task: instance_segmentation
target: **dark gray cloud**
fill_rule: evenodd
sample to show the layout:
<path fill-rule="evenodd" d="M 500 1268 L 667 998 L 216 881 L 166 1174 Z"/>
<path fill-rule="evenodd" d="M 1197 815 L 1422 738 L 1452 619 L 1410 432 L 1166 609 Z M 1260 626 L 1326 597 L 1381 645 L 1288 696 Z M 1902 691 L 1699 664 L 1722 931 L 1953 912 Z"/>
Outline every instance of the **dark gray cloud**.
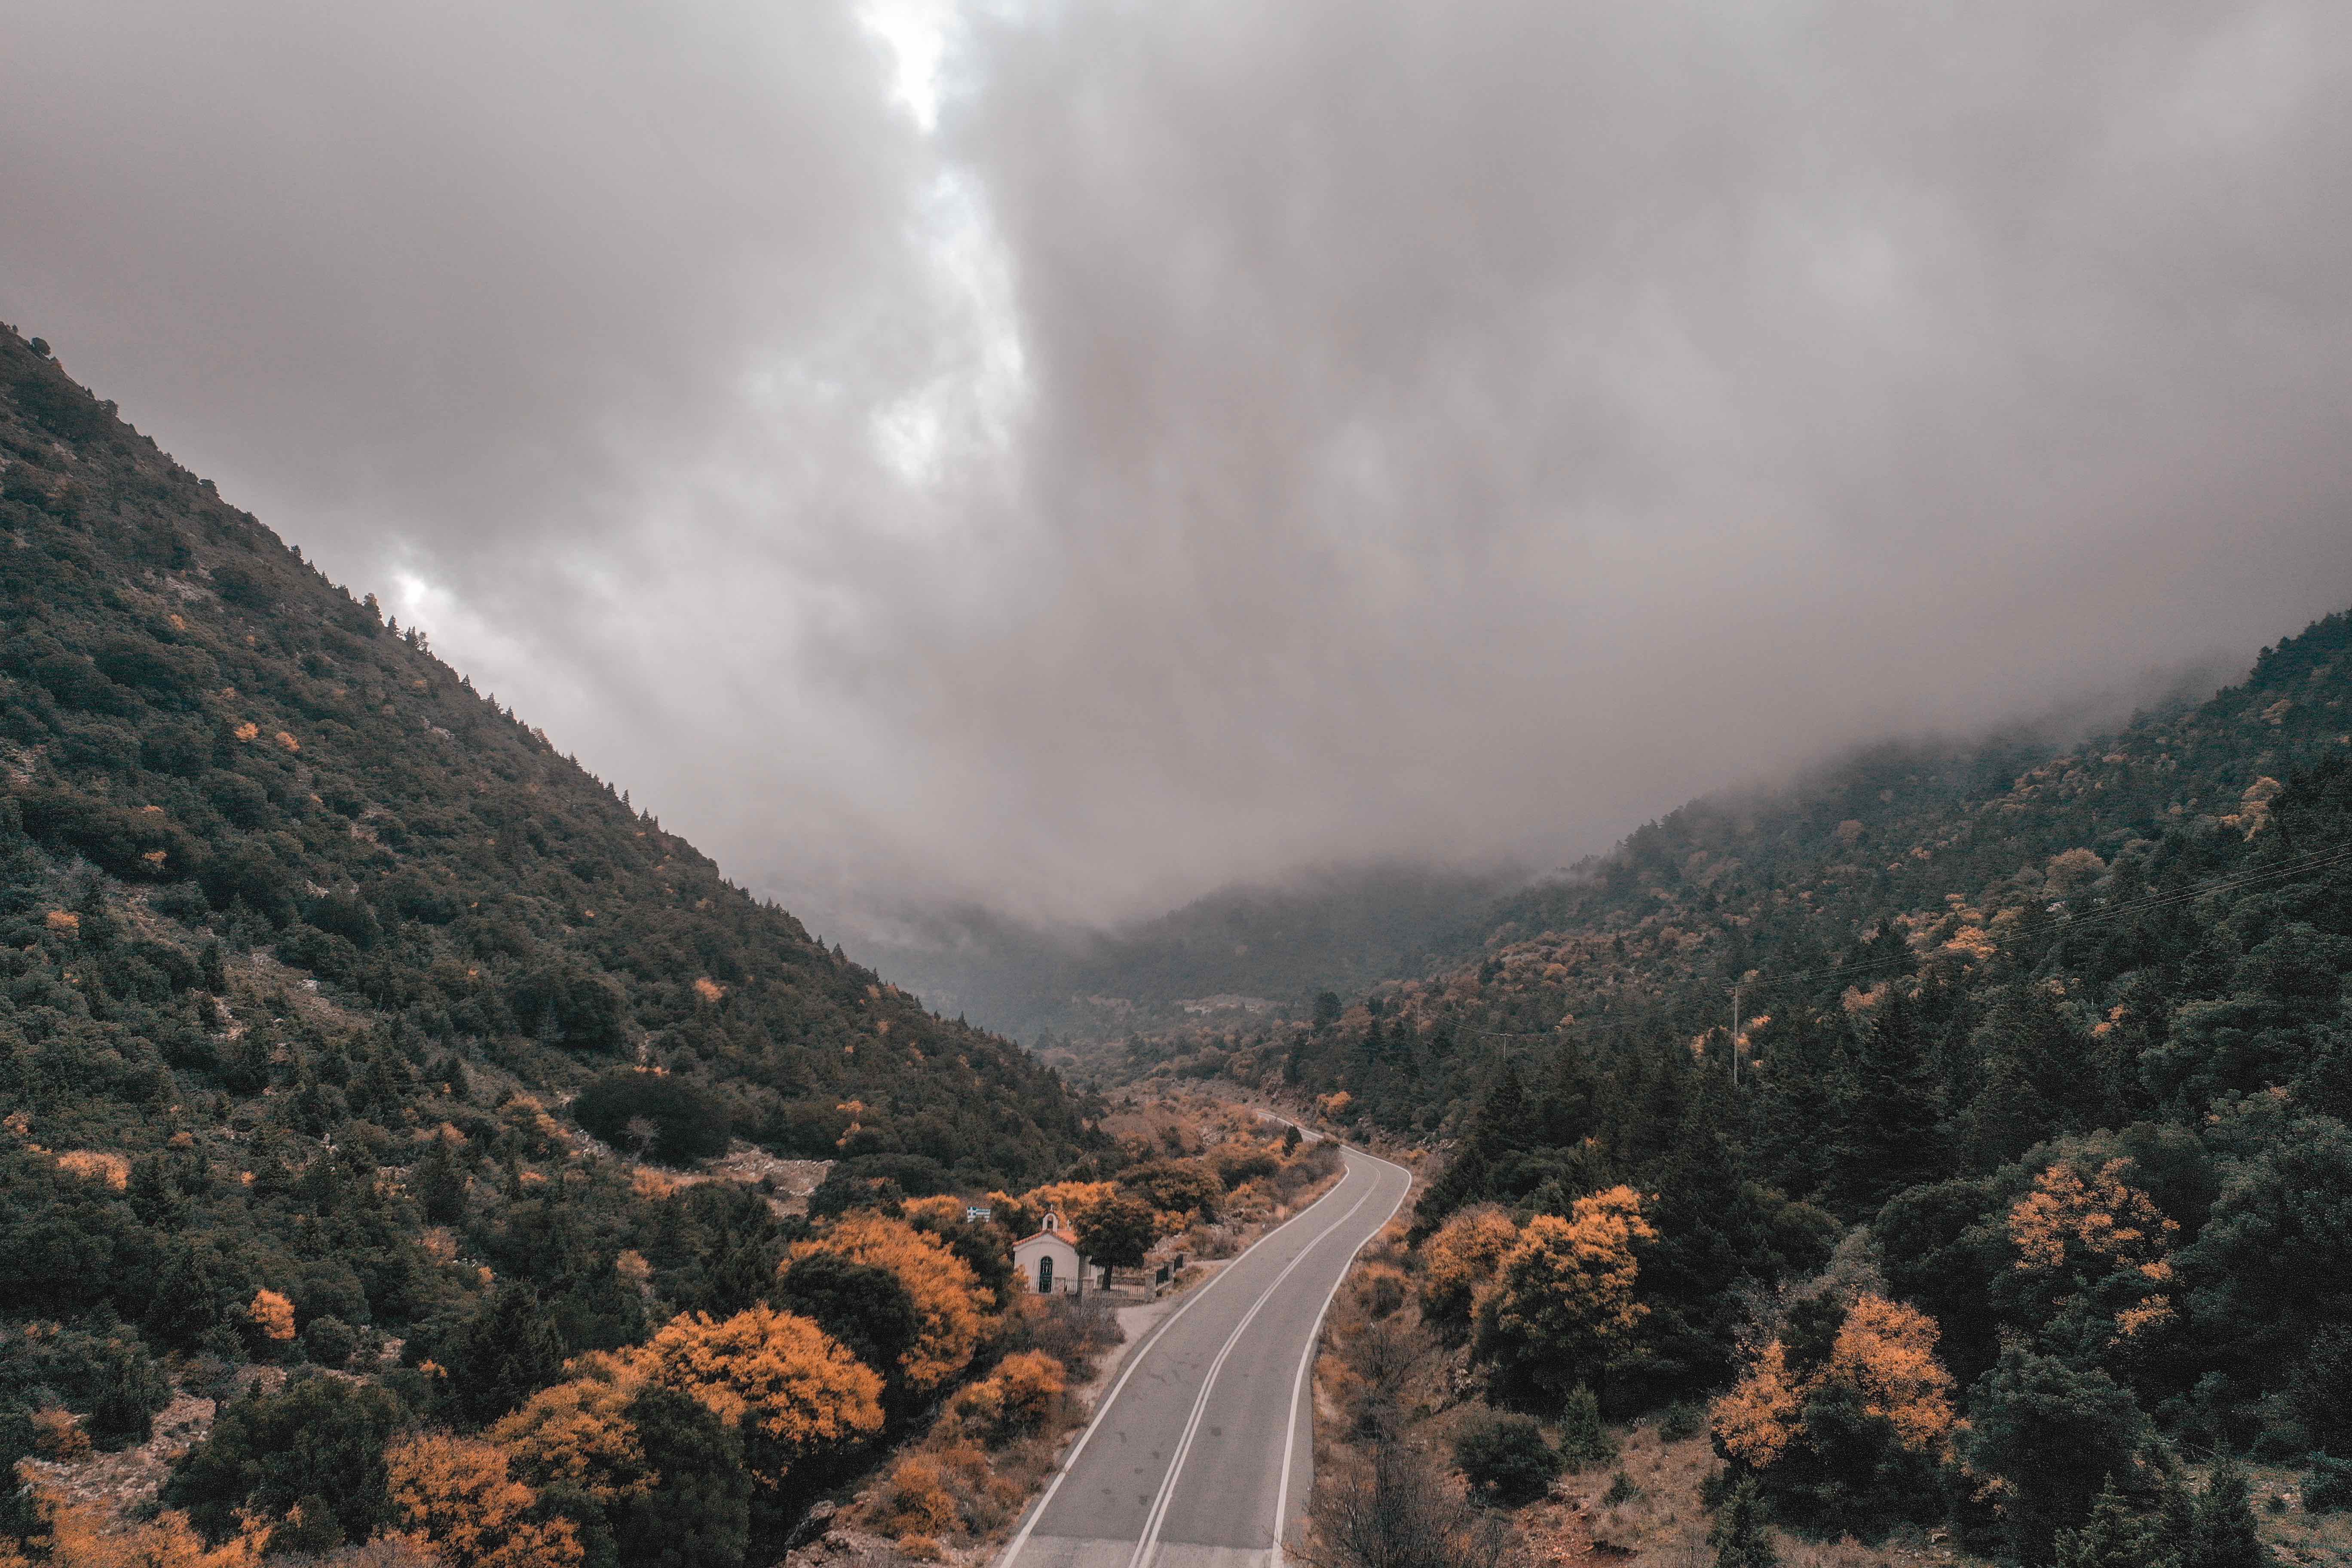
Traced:
<path fill-rule="evenodd" d="M 949 10 L 937 131 L 908 112 L 876 17 L 836 7 L 379 7 L 364 19 L 223 1 L 193 6 L 5 7 L 22 91 L 0 104 L 0 302 L 184 458 L 362 587 L 400 580 L 449 652 L 733 863 L 838 918 L 873 889 L 984 897 L 1044 915 L 1125 912 L 1292 865 L 1395 855 L 1549 858 L 1589 847 L 1699 788 L 1778 771 L 1861 735 L 1979 723 L 2217 650 L 2244 651 L 2352 599 L 2352 13 L 2330 3 L 1775 6 L 1215 1 Z"/>

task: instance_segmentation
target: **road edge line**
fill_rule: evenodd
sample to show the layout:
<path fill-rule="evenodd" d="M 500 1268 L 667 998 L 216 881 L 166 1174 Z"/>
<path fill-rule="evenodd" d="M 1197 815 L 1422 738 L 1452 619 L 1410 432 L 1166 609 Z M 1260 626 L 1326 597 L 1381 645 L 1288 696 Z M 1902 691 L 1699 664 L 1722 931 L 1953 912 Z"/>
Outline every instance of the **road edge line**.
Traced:
<path fill-rule="evenodd" d="M 1231 1352 L 1267 1301 L 1271 1300 L 1292 1272 L 1301 1266 L 1323 1240 L 1337 1233 L 1360 1212 L 1372 1194 L 1368 1194 L 1301 1249 L 1267 1285 L 1224 1341 L 1206 1372 L 1166 1471 L 1127 1568 L 1144 1568 L 1158 1542 L 1158 1537 L 1219 1373 Z"/>
<path fill-rule="evenodd" d="M 1330 1306 L 1363 1249 L 1384 1230 L 1412 1194 L 1413 1173 L 1409 1168 L 1363 1149 L 1356 1152 L 1406 1176 L 1405 1185 L 1387 1215 L 1352 1252 L 1327 1294 L 1307 1340 L 1295 1377 L 1277 1488 L 1273 1533 L 1272 1568 L 1287 1568 L 1285 1537 L 1288 1500 L 1300 1411 L 1300 1402 Z M 1343 1150 L 1353 1147 L 1341 1141 Z"/>
<path fill-rule="evenodd" d="M 1055 1468 L 1054 1478 L 1028 1512 L 1018 1531 L 991 1568 L 1010 1568 L 1030 1538 L 1038 1521 L 1128 1382 L 1158 1342 L 1181 1317 L 1227 1279 L 1243 1259 L 1312 1212 L 1328 1191 L 1234 1257 L 1218 1275 L 1161 1321 L 1126 1360 L 1115 1383 L 1093 1413 L 1086 1427 Z"/>

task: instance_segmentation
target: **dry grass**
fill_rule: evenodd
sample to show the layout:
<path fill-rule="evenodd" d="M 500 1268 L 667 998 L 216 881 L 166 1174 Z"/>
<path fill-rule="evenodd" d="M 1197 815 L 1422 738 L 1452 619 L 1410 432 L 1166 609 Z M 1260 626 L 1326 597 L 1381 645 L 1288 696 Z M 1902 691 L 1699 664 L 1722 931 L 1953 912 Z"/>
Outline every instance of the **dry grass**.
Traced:
<path fill-rule="evenodd" d="M 2276 1551 L 2281 1563 L 2294 1568 L 2305 1565 L 2352 1565 L 2352 1513 L 2312 1514 L 2302 1508 L 2302 1472 L 2297 1468 L 2250 1464 L 2246 1471 L 2252 1502 L 2263 1539 Z"/>
<path fill-rule="evenodd" d="M 1619 1463 L 1561 1478 L 1550 1499 L 1521 1510 L 1520 1522 L 1538 1560 L 1561 1563 L 1609 1563 L 1629 1568 L 1709 1568 L 1716 1557 L 1708 1538 L 1714 1522 L 1704 1500 L 1703 1488 L 1718 1465 L 1705 1434 L 1673 1442 L 1663 1441 L 1654 1419 L 1612 1431 L 1622 1446 Z M 1777 1542 L 1784 1568 L 1891 1568 L 1912 1564 L 1987 1568 L 1981 1560 L 1958 1552 L 1929 1532 L 1906 1531 L 1870 1546 L 1853 1540 L 1821 1542 L 1780 1532 Z M 1614 1487 L 1621 1500 L 1608 1500 Z"/>

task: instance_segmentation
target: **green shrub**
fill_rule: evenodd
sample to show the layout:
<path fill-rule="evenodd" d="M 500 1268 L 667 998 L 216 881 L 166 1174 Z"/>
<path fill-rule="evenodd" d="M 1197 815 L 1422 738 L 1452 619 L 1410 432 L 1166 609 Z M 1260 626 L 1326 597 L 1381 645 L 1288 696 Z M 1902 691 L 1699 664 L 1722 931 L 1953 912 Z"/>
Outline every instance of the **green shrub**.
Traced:
<path fill-rule="evenodd" d="M 678 1075 L 619 1069 L 603 1074 L 582 1091 L 572 1108 L 581 1125 L 605 1142 L 667 1164 L 680 1165 L 725 1152 L 730 1122 L 726 1104 L 697 1081 Z"/>
<path fill-rule="evenodd" d="M 360 1345 L 360 1334 L 350 1325 L 333 1315 L 314 1318 L 303 1330 L 301 1335 L 304 1352 L 310 1361 L 320 1366 L 339 1369 L 346 1366 Z"/>
<path fill-rule="evenodd" d="M 1580 1384 L 1568 1396 L 1560 1420 L 1559 1453 L 1565 1467 L 1573 1471 L 1588 1470 L 1615 1461 L 1620 1452 L 1619 1445 L 1603 1426 L 1596 1396 L 1589 1387 Z"/>
<path fill-rule="evenodd" d="M 2325 1454 L 2313 1454 L 2308 1460 L 2309 1467 L 2302 1489 L 2303 1502 L 2306 1510 L 2315 1514 L 2352 1510 L 2352 1460 L 2339 1459 Z"/>
<path fill-rule="evenodd" d="M 408 1412 L 398 1398 L 381 1386 L 312 1373 L 297 1376 L 278 1393 L 246 1399 L 225 1408 L 209 1435 L 181 1458 L 163 1489 L 166 1503 L 186 1509 L 196 1527 L 215 1542 L 235 1531 L 239 1510 L 250 1507 L 280 1515 L 307 1498 L 328 1498 L 343 1539 L 362 1542 L 393 1521 L 383 1454 L 387 1442 L 408 1422 Z"/>
<path fill-rule="evenodd" d="M 1532 1417 L 1515 1414 L 1494 1414 L 1472 1419 L 1454 1438 L 1454 1461 L 1475 1490 L 1491 1501 L 1516 1507 L 1543 1496 L 1561 1469 L 1561 1458 L 1545 1438 L 1540 1426 Z"/>

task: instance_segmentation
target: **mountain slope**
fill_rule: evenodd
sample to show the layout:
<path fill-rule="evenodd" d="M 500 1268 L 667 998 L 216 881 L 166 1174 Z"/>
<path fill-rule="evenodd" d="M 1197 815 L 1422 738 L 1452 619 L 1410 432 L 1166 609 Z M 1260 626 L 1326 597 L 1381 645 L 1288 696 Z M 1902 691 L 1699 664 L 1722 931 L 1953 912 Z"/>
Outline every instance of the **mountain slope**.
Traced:
<path fill-rule="evenodd" d="M 1387 983 L 1296 1026 L 1177 1031 L 1146 1043 L 1160 1072 L 1227 1078 L 1316 1100 L 1334 1119 L 1441 1142 L 1452 1155 L 1418 1205 L 1432 1278 L 1465 1278 L 1452 1321 L 1503 1398 L 1548 1398 L 1580 1380 L 1622 1409 L 1739 1383 L 1716 1424 L 1736 1473 L 1757 1478 L 1786 1519 L 1835 1531 L 1945 1517 L 2002 1552 L 2046 1562 L 2053 1529 L 2079 1521 L 2111 1464 L 2132 1508 L 2153 1508 L 2165 1458 L 2144 1447 L 2152 1426 L 2186 1451 L 2351 1457 L 2352 1247 L 2352 615 L 2336 615 L 2263 652 L 2241 683 L 2060 755 L 2011 746 L 1877 749 L 1783 792 L 1696 802 L 1645 827 L 1574 877 L 1512 898 L 1477 957 Z M 1642 1211 L 1633 1303 L 1598 1342 L 1474 1286 L 1519 1233 L 1598 1246 L 1609 1204 Z M 1902 1335 L 1901 1362 L 1964 1419 L 1931 1448 L 1904 1443 L 1835 1400 L 1878 1398 L 1838 1371 L 1844 1325 Z"/>
<path fill-rule="evenodd" d="M 1083 1141 L 1077 1107 L 1007 1043 L 935 1019 L 910 998 L 817 945 L 788 913 L 757 904 L 688 844 L 626 804 L 435 658 L 413 632 L 402 635 L 152 447 L 11 332 L 2 335 L 1 602 L 0 738 L 11 780 L 10 826 L 25 835 L 4 914 L 19 967 L 54 971 L 48 907 L 94 899 L 123 927 L 128 946 L 79 979 L 100 1009 L 151 995 L 169 1017 L 198 946 L 217 940 L 231 958 L 264 947 L 356 1017 L 381 1020 L 404 1050 L 478 1056 L 533 1083 L 565 1088 L 596 1067 L 643 1058 L 705 1078 L 724 1098 L 733 1131 L 788 1154 L 916 1154 L 970 1182 L 1034 1177 L 1059 1167 Z M 130 1075 L 214 1070 L 193 1038 L 160 1058 L 144 1018 L 109 1031 Z M 73 1109 L 74 1095 L 45 1095 L 47 1119 L 105 1113 Z"/>

